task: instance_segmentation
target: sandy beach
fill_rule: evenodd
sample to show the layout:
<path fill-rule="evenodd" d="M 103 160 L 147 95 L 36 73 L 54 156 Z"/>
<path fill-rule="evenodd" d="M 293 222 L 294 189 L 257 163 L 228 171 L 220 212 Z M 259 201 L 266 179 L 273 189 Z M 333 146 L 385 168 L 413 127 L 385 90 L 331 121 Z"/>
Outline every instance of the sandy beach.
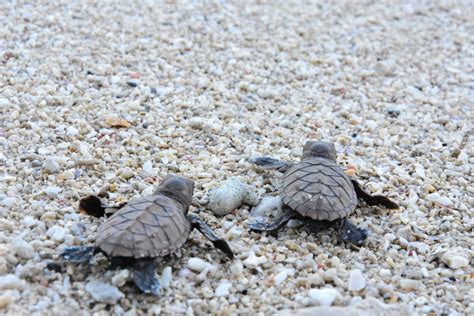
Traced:
<path fill-rule="evenodd" d="M 403 2 L 206 1 L 37 1 L 0 1 L 0 315 L 271 315 L 356 314 L 375 315 L 474 315 L 474 232 L 473 142 L 474 92 L 474 10 L 473 1 Z M 397 211 L 361 205 L 349 219 L 370 232 L 364 246 L 357 250 L 340 243 L 332 229 L 313 235 L 295 222 L 275 235 L 248 231 L 252 205 L 241 205 L 225 217 L 214 214 L 209 207 L 209 192 L 234 175 L 259 197 L 276 196 L 280 174 L 256 168 L 247 159 L 263 155 L 298 162 L 305 142 L 310 139 L 330 141 L 336 145 L 338 164 L 361 182 L 368 192 L 387 196 L 401 205 Z M 237 257 L 231 262 L 195 230 L 183 248 L 169 257 L 156 260 L 163 288 L 159 297 L 142 294 L 129 282 L 129 269 L 108 270 L 108 258 L 100 254 L 84 265 L 65 264 L 58 255 L 65 246 L 93 244 L 102 220 L 77 212 L 79 198 L 96 193 L 112 205 L 151 193 L 155 184 L 172 172 L 195 180 L 195 192 L 191 209 L 228 242 Z"/>

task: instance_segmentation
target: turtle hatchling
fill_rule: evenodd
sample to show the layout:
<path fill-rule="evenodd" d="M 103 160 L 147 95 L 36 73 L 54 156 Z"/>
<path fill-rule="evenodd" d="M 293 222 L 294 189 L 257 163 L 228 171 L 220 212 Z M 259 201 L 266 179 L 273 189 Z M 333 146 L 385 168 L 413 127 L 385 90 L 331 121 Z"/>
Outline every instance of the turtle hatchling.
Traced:
<path fill-rule="evenodd" d="M 333 144 L 322 141 L 307 141 L 304 147 L 301 161 L 297 163 L 286 162 L 268 157 L 251 158 L 251 162 L 266 169 L 275 169 L 285 174 L 278 190 L 284 206 L 284 214 L 273 222 L 268 224 L 259 222 L 250 224 L 250 229 L 256 231 L 275 231 L 281 228 L 291 219 L 298 219 L 306 223 L 310 232 L 315 233 L 327 227 L 335 227 L 338 231 L 339 240 L 361 247 L 367 236 L 367 231 L 352 224 L 348 218 L 356 208 L 358 199 L 365 201 L 369 205 L 382 205 L 391 209 L 397 209 L 398 205 L 386 197 L 378 195 L 371 195 L 364 191 L 358 182 L 346 175 L 336 162 L 336 151 Z"/>
<path fill-rule="evenodd" d="M 172 253 L 181 247 L 189 237 L 192 229 L 196 228 L 219 249 L 232 259 L 233 253 L 228 244 L 223 240 L 218 238 L 202 220 L 195 215 L 187 214 L 193 198 L 194 182 L 186 178 L 175 175 L 170 175 L 161 182 L 151 196 L 137 198 L 117 207 L 118 209 L 99 229 L 95 243 L 91 246 L 68 247 L 60 255 L 67 261 L 79 263 L 88 261 L 96 253 L 101 252 L 109 258 L 111 268 L 122 266 L 128 266 L 132 268 L 131 278 L 141 291 L 157 295 L 160 288 L 159 282 L 155 275 L 156 268 L 154 258 L 165 256 Z M 81 200 L 80 208 L 88 214 L 104 214 L 104 207 L 97 196 L 90 196 Z"/>

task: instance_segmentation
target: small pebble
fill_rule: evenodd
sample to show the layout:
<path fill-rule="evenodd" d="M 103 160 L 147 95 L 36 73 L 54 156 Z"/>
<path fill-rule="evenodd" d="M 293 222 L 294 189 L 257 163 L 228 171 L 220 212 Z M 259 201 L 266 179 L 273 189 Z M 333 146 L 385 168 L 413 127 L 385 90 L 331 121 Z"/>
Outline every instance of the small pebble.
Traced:
<path fill-rule="evenodd" d="M 115 304 L 119 300 L 124 297 L 124 294 L 117 289 L 117 287 L 111 285 L 98 280 L 94 280 L 87 283 L 85 287 L 86 291 L 90 294 L 95 301 L 103 303 L 111 304 Z"/>
<path fill-rule="evenodd" d="M 47 155 L 51 153 L 51 152 L 48 148 L 42 147 L 41 146 L 38 150 L 38 154 L 43 155 Z"/>
<path fill-rule="evenodd" d="M 62 227 L 55 225 L 56 226 L 52 226 L 47 232 L 47 236 L 49 236 L 52 240 L 56 241 L 61 242 L 63 241 L 66 235 L 66 231 Z"/>
<path fill-rule="evenodd" d="M 229 295 L 230 293 L 230 288 L 232 287 L 232 283 L 225 281 L 219 284 L 219 285 L 215 290 L 215 291 L 214 295 L 217 297 L 225 297 Z"/>
<path fill-rule="evenodd" d="M 28 260 L 28 259 L 32 258 L 35 252 L 34 249 L 31 244 L 21 239 L 15 239 L 13 243 L 13 249 L 18 257 Z"/>
<path fill-rule="evenodd" d="M 194 257 L 193 258 L 189 258 L 187 265 L 189 269 L 190 269 L 197 272 L 201 272 L 208 268 L 209 271 L 213 271 L 217 269 L 217 267 L 216 267 L 210 263 L 200 258 Z"/>
<path fill-rule="evenodd" d="M 9 246 L 4 244 L 0 244 L 0 256 L 3 257 L 7 254 L 9 253 L 10 249 L 10 247 Z"/>
<path fill-rule="evenodd" d="M 233 276 L 238 277 L 242 275 L 243 273 L 244 268 L 242 263 L 239 259 L 239 261 L 237 261 L 230 266 L 230 272 L 231 272 Z"/>
<path fill-rule="evenodd" d="M 312 304 L 313 305 L 326 306 L 330 306 L 337 300 L 343 299 L 342 298 L 342 297 L 336 289 L 330 288 L 325 288 L 321 289 L 311 289 L 308 294 L 309 297 Z"/>
<path fill-rule="evenodd" d="M 79 223 L 72 223 L 72 224 L 70 227 L 70 232 L 75 236 L 82 237 L 84 232 L 86 229 L 83 224 Z"/>
<path fill-rule="evenodd" d="M 127 121 L 125 119 L 121 119 L 116 117 L 107 117 L 105 120 L 105 124 L 107 127 L 120 128 L 127 128 L 131 126 L 131 124 Z"/>
<path fill-rule="evenodd" d="M 48 196 L 53 197 L 57 197 L 60 192 L 61 192 L 61 188 L 53 186 L 49 187 L 48 186 L 45 190 L 45 192 Z"/>
<path fill-rule="evenodd" d="M 453 205 L 453 204 L 452 200 L 447 197 L 441 197 L 439 193 L 435 192 L 435 193 L 428 194 L 427 197 L 428 201 L 430 201 L 434 203 L 437 203 L 445 207 L 449 207 Z"/>
<path fill-rule="evenodd" d="M 163 269 L 161 277 L 161 284 L 162 288 L 167 289 L 168 289 L 172 280 L 172 268 L 168 266 Z"/>
<path fill-rule="evenodd" d="M 365 286 L 366 284 L 365 279 L 361 271 L 357 269 L 355 269 L 351 271 L 349 279 L 348 288 L 349 291 L 359 291 L 366 287 Z"/>
<path fill-rule="evenodd" d="M 22 222 L 25 226 L 29 228 L 36 225 L 37 222 L 33 217 L 29 216 L 25 216 L 22 221 Z"/>
<path fill-rule="evenodd" d="M 449 251 L 440 256 L 441 261 L 447 265 L 452 269 L 457 269 L 461 268 L 466 267 L 469 265 L 469 260 L 463 255 L 459 254 L 454 251 Z"/>
<path fill-rule="evenodd" d="M 181 278 L 185 278 L 192 274 L 192 273 L 189 269 L 185 268 L 183 268 L 178 271 L 178 276 Z"/>
<path fill-rule="evenodd" d="M 284 270 L 273 277 L 274 283 L 277 286 L 281 285 L 287 278 L 288 276 L 288 271 Z"/>
<path fill-rule="evenodd" d="M 123 270 L 122 270 L 113 276 L 111 280 L 112 285 L 119 287 L 123 286 L 127 281 L 130 274 L 129 270 L 125 269 Z"/>
<path fill-rule="evenodd" d="M 59 164 L 55 160 L 51 158 L 47 158 L 43 164 L 43 170 L 47 173 L 54 173 L 58 172 L 60 168 Z"/>
<path fill-rule="evenodd" d="M 416 280 L 408 279 L 404 279 L 400 280 L 400 286 L 403 290 L 410 291 L 417 290 L 420 286 L 420 282 Z"/>
<path fill-rule="evenodd" d="M 75 172 L 73 168 L 72 170 L 68 170 L 63 173 L 63 176 L 65 180 L 73 180 L 75 177 Z"/>
<path fill-rule="evenodd" d="M 153 166 L 151 161 L 147 160 L 143 165 L 143 170 L 146 175 L 151 175 L 153 172 Z"/>
<path fill-rule="evenodd" d="M 6 207 L 9 208 L 16 205 L 17 204 L 17 200 L 15 198 L 11 197 L 8 197 L 1 200 L 1 204 Z"/>
<path fill-rule="evenodd" d="M 2 295 L 0 295 L 0 309 L 2 309 L 6 307 L 15 300 L 15 297 L 9 294 L 10 293 L 6 293 Z"/>
<path fill-rule="evenodd" d="M 10 105 L 10 101 L 9 100 L 4 98 L 0 98 L 0 107 L 5 107 L 9 105 Z"/>
<path fill-rule="evenodd" d="M 69 136 L 74 136 L 78 134 L 79 132 L 79 130 L 72 126 L 69 126 L 66 131 L 66 134 Z"/>
<path fill-rule="evenodd" d="M 319 274 L 315 273 L 308 276 L 308 280 L 311 284 L 317 286 L 322 285 L 326 282 L 324 280 Z"/>
<path fill-rule="evenodd" d="M 0 290 L 4 291 L 5 290 L 15 289 L 18 290 L 23 290 L 26 286 L 27 282 L 17 277 L 16 275 L 12 274 L 8 274 L 6 275 L 0 276 Z"/>

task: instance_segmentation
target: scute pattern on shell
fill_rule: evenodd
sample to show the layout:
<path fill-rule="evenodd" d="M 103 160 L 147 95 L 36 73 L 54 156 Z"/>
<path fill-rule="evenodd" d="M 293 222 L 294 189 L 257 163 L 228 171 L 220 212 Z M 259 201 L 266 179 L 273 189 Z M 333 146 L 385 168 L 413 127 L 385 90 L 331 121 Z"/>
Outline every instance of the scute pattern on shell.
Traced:
<path fill-rule="evenodd" d="M 147 257 L 159 257 L 164 256 L 173 252 L 182 246 L 189 236 L 191 229 L 191 225 L 185 216 L 181 205 L 176 201 L 166 196 L 160 195 L 139 198 L 131 201 L 105 222 L 98 232 L 98 236 L 95 245 L 110 256 L 116 256 L 140 258 Z"/>
<path fill-rule="evenodd" d="M 345 217 L 352 213 L 357 204 L 357 197 L 352 183 L 350 179 L 336 163 L 328 159 L 313 157 L 304 159 L 304 160 L 294 165 L 286 172 L 281 186 L 280 191 L 284 204 L 301 214 L 315 220 L 327 220 L 331 221 Z"/>

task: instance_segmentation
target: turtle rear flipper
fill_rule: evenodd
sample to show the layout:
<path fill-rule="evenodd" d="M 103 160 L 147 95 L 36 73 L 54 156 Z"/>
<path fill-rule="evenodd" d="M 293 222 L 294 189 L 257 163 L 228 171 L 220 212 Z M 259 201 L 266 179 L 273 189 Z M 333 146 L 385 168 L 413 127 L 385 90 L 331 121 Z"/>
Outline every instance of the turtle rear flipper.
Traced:
<path fill-rule="evenodd" d="M 147 260 L 138 260 L 135 265 L 131 276 L 133 281 L 140 290 L 144 293 L 148 294 L 159 295 L 160 286 L 160 282 L 156 276 L 156 267 L 155 262 L 151 259 Z"/>
<path fill-rule="evenodd" d="M 294 219 L 300 218 L 301 216 L 297 213 L 292 210 L 288 210 L 285 214 L 280 217 L 273 222 L 268 224 L 259 222 L 250 224 L 248 225 L 251 230 L 256 231 L 275 231 L 283 227 L 289 220 Z"/>
<path fill-rule="evenodd" d="M 285 161 L 276 159 L 269 157 L 267 157 L 263 156 L 265 157 L 260 157 L 250 158 L 249 161 L 254 164 L 265 169 L 270 170 L 277 170 L 283 173 L 287 171 L 292 165 L 292 163 Z"/>
<path fill-rule="evenodd" d="M 69 247 L 65 248 L 63 252 L 60 255 L 63 259 L 70 262 L 81 263 L 89 261 L 95 253 L 96 252 L 96 248 L 92 246 L 75 246 L 73 247 Z"/>
<path fill-rule="evenodd" d="M 345 218 L 340 221 L 339 235 L 339 239 L 344 242 L 351 243 L 355 245 L 361 247 L 364 242 L 368 234 L 367 230 L 357 227 Z"/>
<path fill-rule="evenodd" d="M 206 238 L 212 242 L 214 246 L 224 252 L 230 259 L 234 259 L 234 255 L 230 247 L 227 242 L 221 239 L 213 232 L 209 226 L 196 215 L 186 215 L 191 224 L 193 228 L 198 229 Z"/>
<path fill-rule="evenodd" d="M 363 190 L 358 181 L 354 180 L 351 180 L 358 198 L 366 202 L 368 206 L 378 205 L 382 205 L 389 209 L 397 209 L 399 208 L 398 204 L 397 204 L 386 197 L 381 195 L 371 195 Z"/>

